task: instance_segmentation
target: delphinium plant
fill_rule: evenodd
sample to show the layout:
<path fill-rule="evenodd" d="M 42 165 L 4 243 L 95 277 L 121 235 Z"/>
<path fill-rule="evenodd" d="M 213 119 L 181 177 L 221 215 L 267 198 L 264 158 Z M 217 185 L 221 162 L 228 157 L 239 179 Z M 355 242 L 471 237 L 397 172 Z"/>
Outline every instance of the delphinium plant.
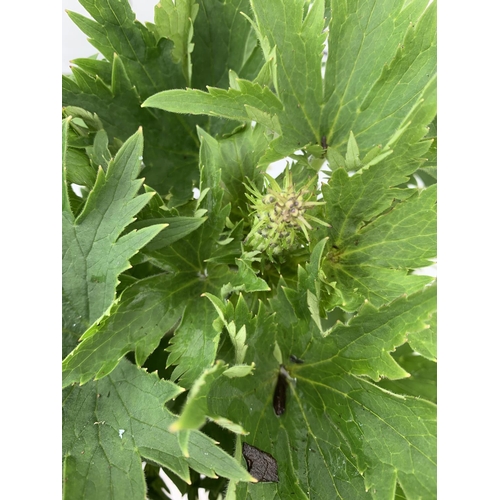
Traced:
<path fill-rule="evenodd" d="M 168 499 L 165 474 L 192 500 L 203 487 L 212 499 L 431 499 L 436 497 L 436 279 L 422 270 L 436 258 L 436 3 L 425 0 L 161 0 L 155 8 L 154 23 L 139 23 L 126 0 L 79 0 L 90 16 L 68 13 L 98 51 L 97 56 L 73 60 L 71 74 L 63 77 L 63 494 L 65 499 Z M 269 169 L 279 160 L 282 170 Z"/>

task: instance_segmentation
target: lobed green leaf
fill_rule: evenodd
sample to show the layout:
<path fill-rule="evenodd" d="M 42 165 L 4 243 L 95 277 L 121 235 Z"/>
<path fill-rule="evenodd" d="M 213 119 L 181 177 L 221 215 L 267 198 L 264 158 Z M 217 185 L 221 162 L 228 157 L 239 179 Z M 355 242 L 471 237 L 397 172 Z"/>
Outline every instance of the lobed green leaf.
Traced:
<path fill-rule="evenodd" d="M 233 458 L 216 446 L 215 442 L 198 431 L 191 432 L 189 438 L 190 457 L 184 457 L 176 436 L 167 430 L 176 418 L 165 406 L 165 402 L 174 398 L 183 390 L 171 382 L 159 379 L 156 374 L 149 374 L 135 367 L 125 360 L 108 377 L 82 387 L 74 386 L 67 388 L 64 395 L 63 410 L 64 498 L 92 500 L 114 498 L 145 499 L 146 487 L 141 460 L 152 461 L 168 469 L 189 483 L 189 467 L 209 477 L 218 475 L 241 481 L 252 480 L 251 476 Z"/>
<path fill-rule="evenodd" d="M 130 267 L 128 260 L 143 246 L 164 228 L 165 224 L 152 226 L 120 236 L 126 226 L 133 221 L 133 217 L 148 201 L 150 196 L 146 194 L 136 195 L 143 181 L 136 179 L 140 168 L 140 158 L 142 154 L 142 135 L 140 130 L 126 142 L 115 157 L 109 164 L 106 175 L 100 168 L 93 190 L 89 194 L 82 212 L 75 218 L 70 210 L 63 211 L 63 296 L 74 316 L 74 320 L 89 327 L 106 313 L 113 303 L 119 274 Z"/>
<path fill-rule="evenodd" d="M 248 357 L 255 360 L 256 366 L 253 376 L 239 379 L 218 378 L 208 395 L 208 412 L 224 416 L 247 430 L 249 443 L 272 455 L 278 462 L 279 483 L 236 486 L 235 498 L 289 498 L 293 495 L 305 498 L 393 498 L 398 484 L 409 498 L 416 498 L 423 493 L 430 499 L 436 496 L 435 466 L 436 413 L 434 404 L 417 398 L 394 395 L 360 378 L 361 374 L 400 376 L 405 373 L 388 353 L 404 341 L 408 332 L 422 330 L 435 308 L 435 290 L 430 288 L 406 298 L 402 298 L 378 311 L 372 307 L 367 307 L 347 325 L 338 325 L 326 339 L 306 329 L 307 315 L 290 316 L 287 297 L 283 293 L 274 300 L 275 317 L 271 325 L 263 307 L 251 321 L 244 313 L 234 317 L 236 329 L 244 322 L 250 326 Z M 286 387 L 287 396 L 284 414 L 277 417 L 273 410 L 273 397 L 279 370 L 274 354 L 276 341 L 280 347 L 285 367 L 291 378 Z M 303 361 L 300 365 L 289 360 L 290 353 Z M 232 319 L 231 310 L 226 308 L 226 322 Z"/>
<path fill-rule="evenodd" d="M 429 265 L 436 252 L 436 190 L 432 187 L 415 194 L 360 228 L 360 221 L 355 225 L 357 213 L 362 216 L 363 196 L 364 189 L 368 191 L 367 203 L 371 203 L 371 194 L 368 187 L 347 192 L 347 199 L 354 191 L 357 199 L 354 203 L 351 197 L 348 202 L 351 206 L 347 209 L 330 205 L 337 213 L 331 212 L 333 242 L 339 233 L 345 240 L 339 239 L 337 247 L 330 250 L 325 263 L 325 272 L 329 280 L 334 282 L 339 295 L 337 303 L 347 310 L 355 310 L 361 302 L 362 298 L 366 298 L 376 306 L 386 303 L 405 293 L 413 293 L 432 281 L 431 277 L 421 275 L 409 274 L 412 269 Z M 387 194 L 381 189 L 377 202 L 387 200 Z M 330 193 L 326 189 L 325 199 L 330 200 Z M 367 219 L 371 212 L 367 211 Z"/>

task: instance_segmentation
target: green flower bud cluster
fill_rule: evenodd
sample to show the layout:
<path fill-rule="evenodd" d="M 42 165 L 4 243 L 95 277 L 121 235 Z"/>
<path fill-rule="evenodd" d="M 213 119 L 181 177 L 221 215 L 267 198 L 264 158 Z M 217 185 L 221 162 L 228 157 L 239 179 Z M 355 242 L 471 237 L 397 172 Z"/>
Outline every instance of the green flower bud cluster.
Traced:
<path fill-rule="evenodd" d="M 300 247 L 302 243 L 301 233 L 309 242 L 309 236 L 308 232 L 312 227 L 307 219 L 328 225 L 316 218 L 306 213 L 307 209 L 317 205 L 323 204 L 323 202 L 309 201 L 312 195 L 308 190 L 306 186 L 297 190 L 292 181 L 291 172 L 288 168 L 285 177 L 285 185 L 282 189 L 273 178 L 266 174 L 267 189 L 265 194 L 260 193 L 254 185 L 246 186 L 248 190 L 247 196 L 252 203 L 250 207 L 254 209 L 254 218 L 252 228 L 245 241 L 250 247 L 258 251 L 265 252 L 271 257 L 279 255 L 286 251 L 291 251 Z"/>

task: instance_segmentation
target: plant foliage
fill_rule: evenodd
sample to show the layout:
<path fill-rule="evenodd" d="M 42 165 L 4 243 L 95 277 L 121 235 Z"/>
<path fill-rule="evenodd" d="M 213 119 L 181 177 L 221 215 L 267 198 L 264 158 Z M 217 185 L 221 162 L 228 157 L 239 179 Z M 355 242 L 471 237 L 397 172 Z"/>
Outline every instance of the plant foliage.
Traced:
<path fill-rule="evenodd" d="M 63 494 L 65 499 L 167 499 L 164 472 L 193 500 L 204 487 L 213 499 L 436 499 L 436 278 L 415 270 L 431 265 L 436 253 L 436 3 L 425 0 L 159 0 L 152 23 L 139 23 L 126 0 L 79 0 L 90 16 L 68 13 L 100 53 L 95 57 L 74 60 L 71 74 L 63 76 L 62 167 L 63 243 Z M 241 444 L 249 443 L 277 463 L 278 481 L 258 481 L 248 473 Z M 282 159 L 279 175 L 268 168 Z"/>

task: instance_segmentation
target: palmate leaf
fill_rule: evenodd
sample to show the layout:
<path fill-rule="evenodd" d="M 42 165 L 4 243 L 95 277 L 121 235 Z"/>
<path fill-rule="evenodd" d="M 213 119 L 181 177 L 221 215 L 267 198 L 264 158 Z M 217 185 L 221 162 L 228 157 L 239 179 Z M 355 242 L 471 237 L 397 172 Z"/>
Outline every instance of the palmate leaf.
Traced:
<path fill-rule="evenodd" d="M 106 59 L 81 59 L 64 83 L 65 117 L 78 105 L 87 128 L 72 124 L 63 152 L 63 186 L 63 212 L 97 217 L 83 206 L 88 188 L 100 185 L 99 164 L 108 176 L 121 144 L 142 125 L 145 134 L 144 163 L 146 201 L 116 235 L 122 239 L 162 223 L 170 226 L 143 244 L 130 261 L 133 267 L 121 272 L 108 310 L 89 326 L 79 322 L 69 300 L 64 305 L 68 349 L 83 332 L 80 343 L 64 361 L 66 498 L 80 495 L 137 497 L 146 495 L 140 460 L 151 462 L 150 482 L 158 478 L 158 465 L 170 470 L 183 491 L 192 496 L 205 484 L 213 498 L 220 493 L 230 500 L 249 498 L 376 498 L 435 498 L 436 466 L 436 289 L 432 278 L 412 273 L 435 257 L 435 129 L 436 101 L 435 52 L 435 5 L 423 0 L 226 0 L 162 0 L 156 8 L 155 24 L 138 24 L 126 0 L 82 0 L 93 19 L 72 15 Z M 253 216 L 244 184 L 263 188 L 261 173 L 271 161 L 291 155 L 294 183 L 304 185 L 325 163 L 330 166 L 321 202 L 310 209 L 311 220 L 326 222 L 330 227 L 312 227 L 308 244 L 274 262 L 245 247 Z M 273 455 L 278 464 L 278 483 L 242 484 L 242 441 Z M 238 473 L 210 442 L 196 443 L 201 429 L 239 462 Z M 235 471 L 225 481 L 209 463 Z M 74 182 L 83 185 L 83 199 L 67 187 Z M 175 382 L 189 391 L 182 407 Z M 164 496 L 159 481 L 148 497 Z M 422 188 L 408 188 L 412 174 Z M 90 446 L 81 455 L 79 436 Z M 199 199 L 191 195 L 194 184 L 200 189 Z"/>
<path fill-rule="evenodd" d="M 331 1 L 332 16 L 328 26 L 328 55 L 325 78 L 321 75 L 321 61 L 326 35 L 324 21 L 325 7 L 324 0 L 314 0 L 306 11 L 302 0 L 251 0 L 255 22 L 250 20 L 260 41 L 266 60 L 269 78 L 259 76 L 254 83 L 235 79 L 230 90 L 210 88 L 208 93 L 191 90 L 181 91 L 165 91 L 150 98 L 143 105 L 181 113 L 207 114 L 245 121 L 254 120 L 279 134 L 258 163 L 264 164 L 281 158 L 306 145 L 326 143 L 336 148 L 346 143 L 350 130 L 357 136 L 362 154 L 378 144 L 386 146 L 397 131 L 401 129 L 408 114 L 421 97 L 424 88 L 434 78 L 436 70 L 436 22 L 435 3 L 427 7 L 427 1 L 363 0 L 348 5 L 336 0 Z M 265 85 L 272 86 L 278 101 L 271 106 L 261 98 L 268 90 Z"/>
<path fill-rule="evenodd" d="M 156 374 L 149 374 L 139 369 L 123 359 L 115 371 L 106 378 L 82 387 L 75 385 L 65 390 L 63 406 L 64 499 L 104 500 L 110 498 L 145 499 L 146 487 L 141 461 L 148 460 L 165 467 L 189 483 L 189 467 L 209 477 L 222 476 L 241 481 L 251 480 L 251 476 L 233 458 L 217 447 L 214 441 L 198 431 L 191 431 L 189 438 L 190 457 L 184 457 L 176 436 L 167 430 L 177 417 L 165 408 L 165 402 L 177 396 L 183 389 L 168 381 L 160 380 Z"/>
<path fill-rule="evenodd" d="M 122 294 L 119 301 L 113 306 L 108 317 L 85 332 L 78 346 L 63 362 L 63 387 L 75 382 L 83 384 L 94 378 L 99 379 L 104 377 L 112 371 L 127 352 L 135 351 L 136 361 L 140 366 L 157 346 L 165 333 L 175 326 L 182 315 L 187 300 L 191 299 L 199 281 L 196 276 L 183 274 L 174 275 L 163 274 L 141 280 L 127 288 Z"/>
<path fill-rule="evenodd" d="M 436 103 L 436 82 L 434 78 L 425 88 L 420 101 L 410 110 L 401 127 L 389 141 L 389 146 L 382 149 L 374 148 L 374 155 L 367 155 L 362 161 L 356 160 L 356 168 L 350 158 L 353 154 L 349 147 L 351 143 L 355 156 L 360 155 L 356 139 L 352 133 L 348 146 L 345 159 L 329 147 L 327 154 L 336 153 L 332 158 L 336 163 L 327 184 L 322 187 L 325 200 L 328 200 L 328 219 L 332 226 L 331 233 L 334 239 L 333 243 L 340 247 L 367 222 L 390 208 L 394 199 L 405 200 L 411 192 L 400 187 L 408 181 L 410 175 L 426 160 L 422 157 L 431 145 L 431 141 L 425 138 L 428 131 L 427 125 L 435 115 Z M 356 175 L 348 174 L 356 170 Z"/>
<path fill-rule="evenodd" d="M 275 48 L 276 60 L 276 92 L 283 105 L 284 112 L 278 115 L 283 135 L 277 138 L 272 145 L 273 152 L 266 155 L 265 159 L 270 161 L 280 158 L 309 143 L 321 143 L 320 119 L 323 96 L 323 86 L 321 72 L 321 62 L 326 36 L 324 32 L 324 0 L 316 0 L 311 3 L 309 11 L 304 16 L 304 2 L 295 0 L 268 2 L 264 0 L 251 0 L 252 6 L 261 39 L 266 39 L 271 48 Z"/>
<path fill-rule="evenodd" d="M 235 498 L 333 498 L 364 498 L 393 499 L 398 483 L 408 499 L 436 498 L 436 409 L 432 403 L 417 397 L 395 395 L 381 389 L 367 380 L 366 375 L 376 379 L 380 376 L 401 377 L 405 374 L 390 355 L 390 351 L 405 341 L 407 335 L 425 328 L 436 308 L 435 288 L 431 287 L 406 298 L 399 299 L 379 311 L 368 304 L 348 325 L 339 324 L 325 339 L 315 332 L 309 312 L 298 309 L 285 288 L 271 303 L 275 316 L 269 325 L 269 314 L 260 312 L 257 318 L 240 313 L 234 316 L 237 329 L 243 321 L 254 326 L 249 337 L 247 358 L 255 360 L 256 366 L 252 376 L 238 379 L 218 378 L 208 395 L 207 407 L 210 414 L 222 415 L 243 427 L 249 434 L 244 440 L 271 454 L 278 462 L 279 482 L 250 485 L 238 484 Z M 287 399 L 284 413 L 278 418 L 273 411 L 273 396 L 280 367 L 274 356 L 275 341 L 279 346 L 286 370 L 296 381 L 287 384 Z M 302 365 L 289 361 L 290 354 L 302 359 Z M 302 287 L 294 292 L 299 298 L 305 291 Z"/>
<path fill-rule="evenodd" d="M 144 247 L 141 256 L 169 272 L 139 280 L 124 290 L 119 300 L 110 311 L 110 315 L 87 331 L 74 351 L 63 362 L 63 381 L 64 387 L 76 381 L 84 384 L 93 378 L 99 379 L 109 374 L 127 352 L 134 351 L 137 364 L 142 365 L 168 331 L 176 327 L 175 334 L 170 343 L 168 365 L 175 366 L 172 376 L 173 380 L 179 379 L 183 387 L 190 387 L 201 373 L 214 363 L 221 329 L 215 329 L 212 324 L 217 315 L 209 301 L 200 295 L 206 292 L 218 294 L 221 287 L 251 291 L 268 290 L 267 283 L 258 277 L 245 259 L 237 261 L 233 255 L 230 262 L 234 268 L 238 264 L 242 272 L 236 272 L 227 265 L 209 262 L 210 256 L 220 250 L 219 239 L 230 211 L 230 205 L 224 205 L 224 195 L 221 184 L 221 151 L 218 141 L 200 130 L 201 144 L 202 180 L 201 189 L 204 193 L 197 209 L 207 211 L 206 219 L 201 226 L 183 238 L 166 245 L 155 239 L 151 241 L 152 248 Z M 250 150 L 262 140 L 252 141 L 253 134 L 241 131 L 242 137 L 240 141 L 243 150 Z M 229 180 L 244 175 L 245 171 L 238 172 L 228 163 L 226 174 Z M 250 145 L 244 146 L 246 137 Z M 145 218 L 141 222 L 153 222 Z"/>
<path fill-rule="evenodd" d="M 192 183 L 196 180 L 197 170 L 196 151 L 198 147 L 192 120 L 180 116 L 141 112 L 140 103 L 150 95 L 166 88 L 182 87 L 186 83 L 181 66 L 172 60 L 172 42 L 163 38 L 157 41 L 154 35 L 138 22 L 128 3 L 115 0 L 82 0 L 81 4 L 93 16 L 94 21 L 74 12 L 68 14 L 106 59 L 98 65 L 85 59 L 76 61 L 79 67 L 72 68 L 73 79 L 63 76 L 63 104 L 80 106 L 99 115 L 110 138 L 114 137 L 123 141 L 139 126 L 143 126 L 146 143 L 144 152 L 145 172 L 148 184 L 163 194 L 173 191 L 179 198 L 186 199 L 191 193 Z"/>
<path fill-rule="evenodd" d="M 169 3 L 157 8 L 157 26 L 150 24 L 146 27 L 137 21 L 127 1 L 111 0 L 81 0 L 82 4 L 94 20 L 75 13 L 68 13 L 72 19 L 89 38 L 90 42 L 102 53 L 106 60 L 80 59 L 73 61 L 78 66 L 72 68 L 72 77 L 63 77 L 63 104 L 78 106 L 98 114 L 109 136 L 124 141 L 140 126 L 144 128 L 145 141 L 144 158 L 146 183 L 164 195 L 172 193 L 171 206 L 178 205 L 190 198 L 193 183 L 198 181 L 197 155 L 199 146 L 196 135 L 195 123 L 208 126 L 207 119 L 168 114 L 159 111 L 141 109 L 141 103 L 151 95 L 166 89 L 183 88 L 187 84 L 190 70 L 189 60 L 192 56 L 195 77 L 193 84 L 201 87 L 227 81 L 227 71 L 231 68 L 238 70 L 241 76 L 252 78 L 257 74 L 262 58 L 250 26 L 243 18 L 231 21 L 239 11 L 249 12 L 248 1 L 241 0 L 222 3 L 215 0 L 204 0 L 192 28 L 191 22 L 195 16 L 196 7 L 191 0 L 179 0 L 173 8 L 179 15 L 177 26 L 173 19 L 167 23 L 164 14 L 172 14 Z M 226 26 L 211 22 L 213 14 L 228 19 Z M 211 128 L 220 129 L 222 124 L 213 122 Z M 195 33 L 190 43 L 191 28 Z M 206 44 L 207 38 L 214 42 Z"/>
<path fill-rule="evenodd" d="M 409 198 L 413 191 L 400 187 L 408 181 L 408 176 L 424 162 L 424 156 L 431 142 L 425 137 L 428 132 L 427 125 L 435 115 L 436 99 L 436 83 L 434 78 L 426 87 L 419 102 L 415 104 L 404 121 L 402 127 L 389 142 L 390 148 L 380 149 L 379 161 L 374 157 L 375 164 L 361 166 L 354 176 L 348 173 L 349 150 L 345 160 L 339 158 L 340 163 L 322 189 L 326 205 L 324 218 L 333 226 L 323 233 L 330 236 L 332 245 L 325 269 L 329 278 L 336 282 L 338 299 L 330 305 L 339 305 L 348 310 L 355 310 L 365 297 L 378 306 L 393 299 L 404 293 L 412 293 L 431 280 L 427 277 L 408 274 L 409 270 L 428 265 L 428 259 L 435 257 L 436 249 L 435 192 L 434 188 Z M 377 229 L 391 220 L 395 222 L 396 233 L 384 232 Z M 398 249 L 392 259 L 384 260 L 379 250 L 383 248 L 389 253 L 395 251 L 397 245 Z M 372 232 L 369 241 L 378 243 L 373 246 L 363 235 Z M 412 219 L 411 210 L 416 210 L 421 214 Z M 395 200 L 403 201 L 391 210 Z M 363 250 L 359 249 L 362 244 L 369 245 Z M 406 213 L 411 217 L 403 222 Z M 417 224 L 410 227 L 411 219 Z"/>
<path fill-rule="evenodd" d="M 108 318 L 87 332 L 79 345 L 64 362 L 64 386 L 76 380 L 83 384 L 94 377 L 99 379 L 111 372 L 126 353 L 135 349 L 136 361 L 140 366 L 158 345 L 162 337 L 178 323 L 187 307 L 191 310 L 190 302 L 195 301 L 198 305 L 198 315 L 187 318 L 195 320 L 189 324 L 182 322 L 171 347 L 172 353 L 170 364 L 177 362 L 175 378 L 185 374 L 181 381 L 189 386 L 206 366 L 210 366 L 214 360 L 219 332 L 211 326 L 216 313 L 208 307 L 208 300 L 200 298 L 203 291 L 214 291 L 212 281 L 206 279 L 204 256 L 209 257 L 211 247 L 218 238 L 228 212 L 221 211 L 222 192 L 218 184 L 217 170 L 211 169 L 208 164 L 202 176 L 204 180 L 203 187 L 209 188 L 201 203 L 202 208 L 209 211 L 208 220 L 184 240 L 179 240 L 166 247 L 154 248 L 147 255 L 157 256 L 153 261 L 159 265 L 174 269 L 175 273 L 162 274 L 141 280 L 126 289 Z M 197 354 L 194 358 L 187 355 L 190 348 Z M 207 314 L 200 314 L 207 301 Z M 215 274 L 216 290 L 223 284 L 218 282 Z M 182 342 L 183 334 L 187 336 L 188 342 Z M 222 278 L 229 278 L 223 269 Z"/>
<path fill-rule="evenodd" d="M 130 267 L 128 260 L 160 231 L 165 228 L 166 224 L 155 225 L 120 236 L 126 226 L 134 220 L 133 216 L 147 203 L 151 196 L 148 194 L 136 195 L 143 181 L 137 180 L 142 152 L 142 134 L 140 130 L 126 142 L 109 165 L 106 173 L 100 168 L 94 186 L 88 197 L 82 212 L 75 218 L 69 204 L 67 193 L 68 189 L 64 173 L 63 180 L 63 296 L 65 316 L 65 323 L 71 331 L 79 333 L 89 327 L 106 313 L 113 303 L 119 274 Z M 68 158 L 63 149 L 63 172 L 67 171 Z M 68 117 L 65 121 L 63 132 L 67 132 Z"/>
<path fill-rule="evenodd" d="M 392 209 L 355 232 L 350 228 L 345 231 L 353 233 L 346 241 L 339 238 L 337 248 L 332 249 L 326 257 L 324 269 L 328 279 L 334 282 L 338 295 L 338 300 L 332 303 L 351 311 L 356 309 L 365 297 L 376 306 L 389 302 L 404 293 L 413 293 L 432 281 L 433 277 L 410 274 L 411 269 L 430 265 L 430 259 L 436 256 L 436 188 L 432 186 L 398 204 Z M 351 222 L 349 212 L 344 212 L 343 224 Z M 329 219 L 340 223 L 335 218 L 339 211 Z M 364 189 L 359 189 L 356 196 L 362 195 Z M 344 234 L 342 227 L 335 234 Z M 330 200 L 329 196 L 325 190 L 325 199 Z"/>
<path fill-rule="evenodd" d="M 430 3 L 425 0 L 363 0 L 347 3 L 335 0 L 332 3 L 332 16 L 329 28 L 328 53 L 325 75 L 325 106 L 323 110 L 322 123 L 328 145 L 339 145 L 346 141 L 350 130 L 354 132 L 362 151 L 386 141 L 399 126 L 418 99 L 423 89 L 436 73 L 436 2 Z"/>

